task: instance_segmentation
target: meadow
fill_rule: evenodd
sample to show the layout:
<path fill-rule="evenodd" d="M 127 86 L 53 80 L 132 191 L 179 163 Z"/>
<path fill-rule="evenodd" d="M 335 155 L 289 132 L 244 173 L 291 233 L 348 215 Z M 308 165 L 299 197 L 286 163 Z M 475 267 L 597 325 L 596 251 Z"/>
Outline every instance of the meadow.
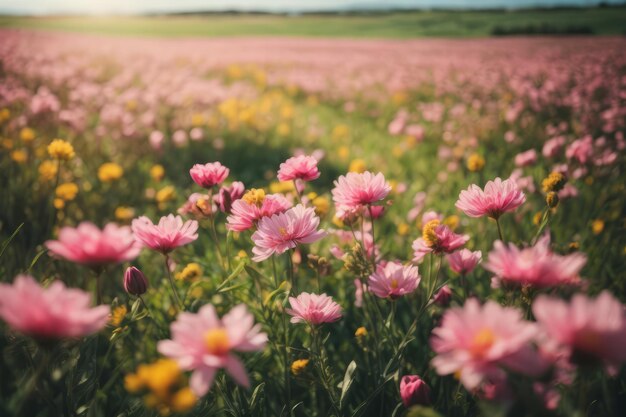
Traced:
<path fill-rule="evenodd" d="M 465 29 L 462 39 L 356 39 L 315 37 L 322 32 L 310 15 L 307 24 L 253 25 L 207 27 L 204 17 L 174 17 L 169 28 L 152 26 L 164 18 L 80 21 L 72 18 L 4 18 L 0 24 L 0 216 L 0 416 L 425 416 L 619 416 L 626 407 L 626 293 L 625 256 L 626 38 L 615 36 L 473 38 L 489 28 Z M 411 22 L 422 14 L 384 16 L 375 30 L 361 31 L 357 18 L 332 29 L 348 37 L 411 37 L 393 19 Z M 245 17 L 262 23 L 274 17 Z M 424 26 L 419 34 L 438 35 Z"/>

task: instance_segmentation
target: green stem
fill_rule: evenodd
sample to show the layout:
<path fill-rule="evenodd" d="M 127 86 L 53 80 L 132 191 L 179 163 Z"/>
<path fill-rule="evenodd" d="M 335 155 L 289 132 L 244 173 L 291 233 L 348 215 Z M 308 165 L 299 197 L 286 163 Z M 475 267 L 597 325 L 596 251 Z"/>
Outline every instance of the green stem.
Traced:
<path fill-rule="evenodd" d="M 499 223 L 499 218 L 494 219 L 496 220 L 497 228 L 500 241 L 504 242 L 503 234 L 501 228 L 500 221 Z"/>
<path fill-rule="evenodd" d="M 370 218 L 371 224 L 372 245 L 372 263 L 375 270 L 376 267 L 376 253 L 375 240 L 375 236 L 374 219 L 372 213 L 372 209 L 371 205 L 368 205 L 368 210 Z"/>
<path fill-rule="evenodd" d="M 167 276 L 174 296 L 177 311 L 185 310 L 184 309 L 183 305 L 179 297 L 174 281 L 173 281 L 169 265 L 169 255 L 165 254 L 164 256 L 165 262 L 165 268 L 167 272 Z"/>
<path fill-rule="evenodd" d="M 296 180 L 294 178 L 293 182 L 294 188 L 296 192 L 298 199 L 300 203 L 301 205 L 302 203 L 302 198 L 299 189 L 298 189 Z"/>
<path fill-rule="evenodd" d="M 315 362 L 318 369 L 319 375 L 322 381 L 322 385 L 330 399 L 331 405 L 337 416 L 341 416 L 341 412 L 336 403 L 336 399 L 333 390 L 333 383 L 326 372 L 326 360 L 324 348 L 321 342 L 319 333 L 316 327 L 312 326 L 311 330 L 312 340 L 312 346 L 311 346 L 313 354 L 316 359 Z"/>

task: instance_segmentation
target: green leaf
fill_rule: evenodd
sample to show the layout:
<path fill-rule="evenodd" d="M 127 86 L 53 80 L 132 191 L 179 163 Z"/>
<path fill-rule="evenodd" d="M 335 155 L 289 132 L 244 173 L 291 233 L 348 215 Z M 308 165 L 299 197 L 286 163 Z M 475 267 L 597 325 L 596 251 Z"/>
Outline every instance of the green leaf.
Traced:
<path fill-rule="evenodd" d="M 254 410 L 256 407 L 259 400 L 261 394 L 263 393 L 265 385 L 265 382 L 264 382 L 260 384 L 254 389 L 249 402 L 249 406 L 250 410 Z"/>
<path fill-rule="evenodd" d="M 2 245 L 2 249 L 0 251 L 0 258 L 2 257 L 5 251 L 8 246 L 24 225 L 24 223 L 21 223 L 16 229 L 13 233 L 8 239 L 4 241 Z"/>
<path fill-rule="evenodd" d="M 239 276 L 239 274 L 243 271 L 246 266 L 246 264 L 245 260 L 242 260 L 233 271 L 217 288 L 217 292 L 222 292 L 221 290 L 225 287 L 227 283 L 228 283 L 235 278 Z"/>
<path fill-rule="evenodd" d="M 41 256 L 48 251 L 46 250 L 42 250 L 34 257 L 29 266 L 26 272 L 29 272 L 38 261 Z"/>
<path fill-rule="evenodd" d="M 354 373 L 357 368 L 356 362 L 353 359 L 348 366 L 345 372 L 341 389 L 341 394 L 339 404 L 339 409 L 343 408 L 344 400 L 353 382 L 355 377 Z"/>

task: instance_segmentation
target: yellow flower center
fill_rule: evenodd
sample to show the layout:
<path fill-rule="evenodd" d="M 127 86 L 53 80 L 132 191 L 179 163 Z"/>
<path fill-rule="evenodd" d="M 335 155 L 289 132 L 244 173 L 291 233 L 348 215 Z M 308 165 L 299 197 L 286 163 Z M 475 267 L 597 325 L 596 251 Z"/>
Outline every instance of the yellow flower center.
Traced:
<path fill-rule="evenodd" d="M 265 198 L 265 191 L 262 189 L 252 189 L 247 192 L 246 192 L 242 198 L 245 202 L 251 205 L 255 205 L 260 206 L 263 202 Z"/>
<path fill-rule="evenodd" d="M 492 330 L 488 328 L 483 328 L 476 334 L 472 340 L 471 351 L 475 356 L 482 356 L 492 347 L 496 340 L 496 336 Z"/>
<path fill-rule="evenodd" d="M 286 229 L 287 228 L 281 227 L 280 226 L 279 231 L 280 235 L 284 238 L 285 237 L 289 234 L 288 233 Z"/>
<path fill-rule="evenodd" d="M 205 334 L 204 339 L 206 348 L 208 352 L 214 355 L 221 356 L 225 355 L 229 352 L 230 348 L 230 344 L 228 334 L 226 330 L 222 328 L 219 328 L 210 330 Z"/>
<path fill-rule="evenodd" d="M 396 280 L 395 278 L 391 280 L 390 286 L 392 289 L 396 289 L 398 287 L 398 283 L 397 278 Z"/>
<path fill-rule="evenodd" d="M 436 228 L 440 225 L 440 221 L 437 219 L 435 219 L 430 221 L 424 225 L 423 230 L 423 239 L 429 247 L 435 246 L 438 242 L 438 238 L 436 232 Z"/>

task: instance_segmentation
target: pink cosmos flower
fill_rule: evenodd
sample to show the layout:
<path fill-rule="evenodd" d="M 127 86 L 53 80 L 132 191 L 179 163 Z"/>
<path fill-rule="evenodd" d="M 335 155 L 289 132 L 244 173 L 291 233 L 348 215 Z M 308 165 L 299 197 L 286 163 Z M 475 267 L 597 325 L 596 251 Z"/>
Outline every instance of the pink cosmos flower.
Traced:
<path fill-rule="evenodd" d="M 386 265 L 378 264 L 374 273 L 369 276 L 368 283 L 369 290 L 377 296 L 381 298 L 388 298 L 395 299 L 412 292 L 416 289 L 420 281 L 420 276 L 418 272 L 418 267 L 409 265 L 404 266 L 399 262 L 388 262 Z"/>
<path fill-rule="evenodd" d="M 176 248 L 187 244 L 196 240 L 198 237 L 197 231 L 198 227 L 198 222 L 194 220 L 189 220 L 183 223 L 182 217 L 171 214 L 170 215 L 162 217 L 157 225 L 153 224 L 147 216 L 142 216 L 137 219 L 133 220 L 131 226 L 137 240 L 151 249 L 166 254 Z"/>
<path fill-rule="evenodd" d="M 177 319 L 171 326 L 172 340 L 163 340 L 158 342 L 157 348 L 160 353 L 176 361 L 182 369 L 193 371 L 190 381 L 190 388 L 199 397 L 205 395 L 211 387 L 217 372 L 220 368 L 225 368 L 229 375 L 233 377 L 237 383 L 245 387 L 250 387 L 250 382 L 243 364 L 233 352 L 248 352 L 259 351 L 263 349 L 268 339 L 266 334 L 262 332 L 259 324 L 254 325 L 254 317 L 248 311 L 244 304 L 237 305 L 220 319 L 212 305 L 208 304 L 200 308 L 197 314 L 184 312 L 179 314 Z"/>
<path fill-rule="evenodd" d="M 538 360 L 534 355 L 530 344 L 537 334 L 537 326 L 523 320 L 521 311 L 513 308 L 503 307 L 493 301 L 489 301 L 483 306 L 474 298 L 466 300 L 465 306 L 450 308 L 444 315 L 440 326 L 432 330 L 431 345 L 437 355 L 431 362 L 439 375 L 458 374 L 463 385 L 469 390 L 477 389 L 483 381 L 498 378 L 503 366 L 525 374 L 529 371 L 539 374 L 544 370 L 537 366 Z"/>
<path fill-rule="evenodd" d="M 256 255 L 252 258 L 255 262 L 259 262 L 268 258 L 274 254 L 280 254 L 302 243 L 313 243 L 327 235 L 324 230 L 317 230 L 320 220 L 316 215 L 313 207 L 306 208 L 302 205 L 298 205 L 283 213 L 279 213 L 269 217 L 264 217 L 259 221 L 257 230 L 252 236 L 255 246 L 252 251 Z"/>
<path fill-rule="evenodd" d="M 413 405 L 423 405 L 427 406 L 431 404 L 431 394 L 430 389 L 426 383 L 417 375 L 406 375 L 402 377 L 400 384 L 400 394 L 405 407 L 409 407 Z"/>
<path fill-rule="evenodd" d="M 335 186 L 332 191 L 333 199 L 336 206 L 338 217 L 342 217 L 348 213 L 357 211 L 363 207 L 384 199 L 391 190 L 391 186 L 386 182 L 382 173 L 374 174 L 367 171 L 362 173 L 349 172 L 346 176 L 341 176 L 334 182 Z"/>
<path fill-rule="evenodd" d="M 522 285 L 531 285 L 535 287 L 549 287 L 561 285 L 578 285 L 582 282 L 578 274 L 586 262 L 585 254 L 577 253 L 562 256 L 554 253 L 550 250 L 550 236 L 546 234 L 532 247 L 520 249 L 511 243 L 507 245 L 498 240 L 494 244 L 494 248 L 489 254 L 488 260 L 483 267 L 496 275 L 497 280 Z"/>
<path fill-rule="evenodd" d="M 209 189 L 216 185 L 221 184 L 228 176 L 230 170 L 219 162 L 214 162 L 212 163 L 208 163 L 204 165 L 196 164 L 190 169 L 190 174 L 195 183 L 204 188 Z"/>
<path fill-rule="evenodd" d="M 319 178 L 320 174 L 317 166 L 318 160 L 311 156 L 300 155 L 288 159 L 283 163 L 281 163 L 277 176 L 280 181 L 290 181 L 298 179 L 305 181 L 311 181 Z"/>
<path fill-rule="evenodd" d="M 469 236 L 454 233 L 447 225 L 440 224 L 439 220 L 435 219 L 427 223 L 423 229 L 423 236 L 415 240 L 412 245 L 414 252 L 414 257 L 412 261 L 419 262 L 429 253 L 441 254 L 442 253 L 451 253 L 465 244 L 469 240 Z"/>
<path fill-rule="evenodd" d="M 454 252 L 450 254 L 446 255 L 450 268 L 455 272 L 462 275 L 465 275 L 471 272 L 482 259 L 482 251 L 477 251 L 473 252 L 467 249 L 461 249 L 461 250 Z"/>
<path fill-rule="evenodd" d="M 515 158 L 515 165 L 519 167 L 523 167 L 532 165 L 536 163 L 537 159 L 537 153 L 534 149 L 530 149 L 530 150 L 517 154 Z"/>
<path fill-rule="evenodd" d="M 233 202 L 230 215 L 227 218 L 227 229 L 234 231 L 240 232 L 251 229 L 260 219 L 284 212 L 292 207 L 292 203 L 287 200 L 282 194 L 271 194 L 264 197 L 262 202 L 258 203 L 245 201 L 245 199 L 240 199 Z"/>
<path fill-rule="evenodd" d="M 502 181 L 499 177 L 492 181 L 488 181 L 483 191 L 475 184 L 470 185 L 467 190 L 460 191 L 459 199 L 454 206 L 461 210 L 470 217 L 480 217 L 486 215 L 495 219 L 499 218 L 503 213 L 513 211 L 525 202 L 525 194 L 521 191 L 513 180 L 509 179 Z"/>
<path fill-rule="evenodd" d="M 54 281 L 46 290 L 30 275 L 18 275 L 12 285 L 0 283 L 0 316 L 13 329 L 24 334 L 43 339 L 56 339 L 81 337 L 98 332 L 105 326 L 108 320 L 109 306 L 103 305 L 91 308 L 91 298 L 90 294 L 81 290 L 68 288 L 60 281 Z"/>
<path fill-rule="evenodd" d="M 113 223 L 109 223 L 101 230 L 91 222 L 82 222 L 76 228 L 64 227 L 60 230 L 58 240 L 50 240 L 44 243 L 52 254 L 70 261 L 92 267 L 98 267 L 110 264 L 115 264 L 135 259 L 141 251 L 141 246 L 137 244 L 129 226 L 118 226 Z"/>
<path fill-rule="evenodd" d="M 533 312 L 538 322 L 549 337 L 565 348 L 571 361 L 575 363 L 594 363 L 598 361 L 602 362 L 608 366 L 610 370 L 614 370 L 626 361 L 626 317 L 624 306 L 607 291 L 603 291 L 597 298 L 591 299 L 581 294 L 575 295 L 569 303 L 543 295 L 537 297 L 532 306 Z"/>
<path fill-rule="evenodd" d="M 338 321 L 342 316 L 341 307 L 329 296 L 325 294 L 320 295 L 303 292 L 295 298 L 290 296 L 289 300 L 291 309 L 286 309 L 287 313 L 292 316 L 291 323 L 295 323 L 306 322 L 312 325 L 316 325 Z"/>
<path fill-rule="evenodd" d="M 584 138 L 576 140 L 569 145 L 566 150 L 566 155 L 567 159 L 573 159 L 578 161 L 579 163 L 584 164 L 590 159 L 593 153 L 593 140 L 591 136 L 587 135 Z"/>
<path fill-rule="evenodd" d="M 451 300 L 453 295 L 452 291 L 448 285 L 445 285 L 441 287 L 441 288 L 433 297 L 433 302 L 438 305 L 444 307 L 448 306 Z"/>

